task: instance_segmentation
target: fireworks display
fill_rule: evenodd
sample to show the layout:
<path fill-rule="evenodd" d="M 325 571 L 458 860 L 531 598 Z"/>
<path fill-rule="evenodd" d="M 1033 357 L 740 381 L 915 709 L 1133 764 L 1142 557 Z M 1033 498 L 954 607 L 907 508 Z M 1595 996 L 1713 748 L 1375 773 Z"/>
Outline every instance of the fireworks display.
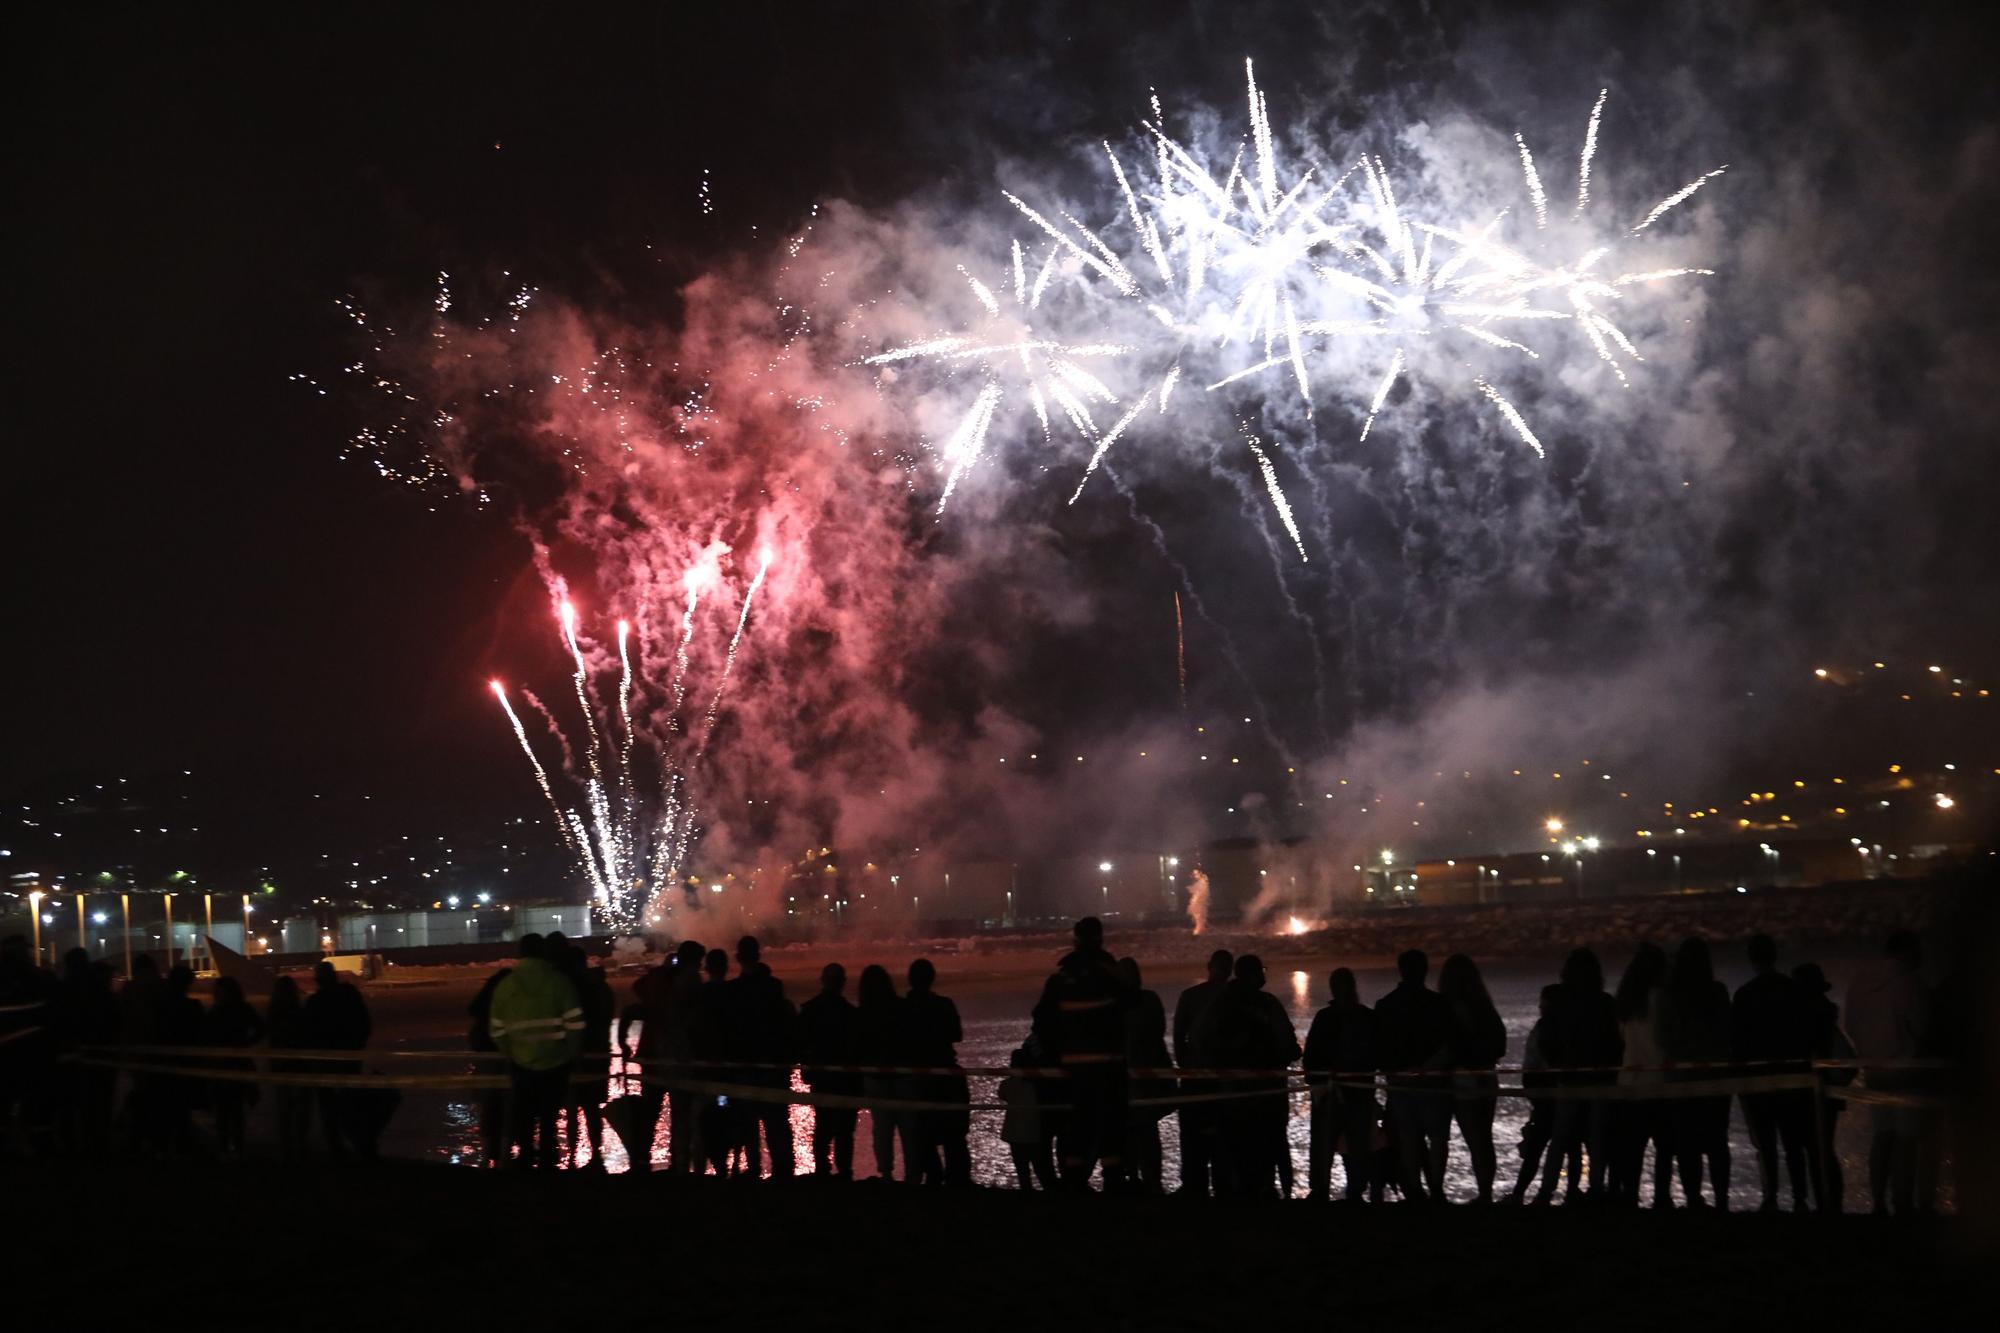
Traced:
<path fill-rule="evenodd" d="M 1599 161 L 1608 92 L 1589 105 L 1572 193 L 1521 134 L 1507 139 L 1506 171 L 1480 170 L 1519 196 L 1512 205 L 1350 141 L 1331 170 L 1299 130 L 1279 123 L 1246 60 L 1246 119 L 1235 143 L 1206 120 L 1182 134 L 1156 96 L 1126 142 L 1094 148 L 1095 195 L 1014 183 L 966 233 L 1001 249 L 989 270 L 971 249 L 913 246 L 875 218 L 818 208 L 768 259 L 687 286 L 679 320 L 602 319 L 503 272 L 497 285 L 440 272 L 428 308 L 395 328 L 350 296 L 338 304 L 370 349 L 341 372 L 377 408 L 350 439 L 385 478 L 513 507 L 551 590 L 568 681 L 567 722 L 524 689 L 547 734 L 531 732 L 502 684 L 493 687 L 583 879 L 618 929 L 639 925 L 699 840 L 695 788 L 725 849 L 814 846 L 840 831 L 926 828 L 949 797 L 950 751 L 897 684 L 962 662 L 949 638 L 957 591 L 1019 556 L 1013 535 L 939 537 L 983 459 L 1050 474 L 1052 500 L 1116 490 L 1176 575 L 1174 684 L 1182 713 L 1190 710 L 1186 605 L 1237 681 L 1255 694 L 1260 655 L 1232 643 L 1129 486 L 1152 465 L 1195 460 L 1237 497 L 1199 513 L 1248 518 L 1271 554 L 1288 623 L 1308 636 L 1315 712 L 1325 718 L 1327 666 L 1313 607 L 1287 580 L 1337 562 L 1324 478 L 1303 463 L 1327 439 L 1355 452 L 1463 406 L 1539 460 L 1546 450 L 1530 419 L 1556 388 L 1622 390 L 1641 361 L 1637 296 L 1663 282 L 1710 276 L 1669 246 L 1639 261 L 1621 251 L 1661 245 L 1663 220 L 1721 172 L 1707 172 L 1650 207 L 1618 218 Z M 543 544 L 590 563 L 598 604 L 631 608 L 612 634 L 590 634 Z M 763 626 L 746 688 L 738 660 L 756 617 Z"/>
<path fill-rule="evenodd" d="M 1496 375 L 1544 360 L 1527 340 L 1550 326 L 1573 325 L 1622 387 L 1641 353 L 1609 313 L 1635 290 L 1671 279 L 1713 275 L 1709 268 L 1676 266 L 1618 271 L 1617 247 L 1643 233 L 1724 169 L 1711 170 L 1655 204 L 1636 224 L 1607 233 L 1593 226 L 1591 180 L 1608 89 L 1600 92 L 1588 116 L 1577 164 L 1574 208 L 1554 228 L 1545 182 L 1524 136 L 1513 135 L 1533 224 L 1525 244 L 1502 241 L 1506 210 L 1479 222 L 1437 216 L 1400 199 L 1385 159 L 1366 153 L 1332 180 L 1316 165 L 1294 171 L 1282 159 L 1266 99 L 1247 60 L 1248 135 L 1220 169 L 1165 132 L 1158 99 L 1144 127 L 1151 177 L 1140 185 L 1108 142 L 1107 225 L 1096 229 L 1061 209 L 1058 222 L 1010 190 L 1002 196 L 1032 228 L 1031 247 L 1012 241 L 1005 304 L 978 275 L 957 266 L 982 313 L 979 325 L 898 346 L 865 358 L 873 366 L 925 360 L 949 371 L 971 363 L 983 380 L 944 449 L 940 513 L 983 450 L 1001 407 L 1024 398 L 1051 443 L 1050 403 L 1090 449 L 1072 505 L 1120 438 L 1147 432 L 1140 415 L 1152 404 L 1163 417 L 1182 373 L 1195 372 L 1211 393 L 1279 375 L 1310 420 L 1316 397 L 1314 368 L 1336 340 L 1363 340 L 1384 348 L 1382 377 L 1350 387 L 1366 443 L 1399 378 L 1423 367 L 1470 389 L 1539 457 L 1544 448 L 1521 410 L 1494 383 Z M 1308 553 L 1269 456 L 1253 436 L 1250 446 L 1274 511 L 1303 561 Z M 1554 231 L 1585 244 L 1573 261 L 1535 258 L 1555 245 Z M 1107 427 L 1092 412 L 1118 413 Z M 1047 310 L 1066 298 L 1060 319 Z"/>
<path fill-rule="evenodd" d="M 614 705 L 607 706 L 593 689 L 594 676 L 579 630 L 579 614 L 567 595 L 558 594 L 557 615 L 563 643 L 576 667 L 572 680 L 587 748 L 584 770 L 568 774 L 581 789 L 582 801 L 570 805 L 560 800 L 502 681 L 490 682 L 554 817 L 555 825 L 588 884 L 594 904 L 617 932 L 632 933 L 658 906 L 671 911 L 670 887 L 679 884 L 698 826 L 693 791 L 759 587 L 770 570 L 771 558 L 767 551 L 745 593 L 716 687 L 702 723 L 699 744 L 688 754 L 672 742 L 686 730 L 680 713 L 686 690 L 687 643 L 693 634 L 697 597 L 690 592 L 679 649 L 669 681 L 652 683 L 643 670 L 635 673 L 631 651 L 631 621 L 620 618 L 616 628 L 617 678 Z M 665 702 L 662 718 L 642 734 L 634 719 L 635 686 Z M 617 765 L 608 778 L 600 761 L 599 712 L 616 721 Z M 528 694 L 553 730 L 566 757 L 574 755 L 553 714 Z M 640 745 L 650 763 L 635 767 Z"/>

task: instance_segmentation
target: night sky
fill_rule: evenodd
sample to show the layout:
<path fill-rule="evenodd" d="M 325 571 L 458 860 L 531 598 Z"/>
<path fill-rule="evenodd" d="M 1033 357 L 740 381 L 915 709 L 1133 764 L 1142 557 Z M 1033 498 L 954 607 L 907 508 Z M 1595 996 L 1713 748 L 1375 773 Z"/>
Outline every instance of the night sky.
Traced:
<path fill-rule="evenodd" d="M 1430 768 L 1383 737 L 1385 727 L 1500 762 L 1443 699 L 1488 690 L 1493 708 L 1682 709 L 1629 740 L 1638 763 L 1656 732 L 1691 730 L 1732 750 L 1711 779 L 1754 752 L 1835 764 L 1878 760 L 1893 714 L 1804 703 L 1814 662 L 1937 659 L 1990 685 L 1999 677 L 1994 271 L 1988 238 L 2000 184 L 1991 33 L 1950 6 L 1670 6 L 1670 15 L 1389 4 L 1311 16 L 1295 5 L 750 4 L 652 7 L 622 18 L 539 9 L 384 7 L 40 14 L 12 42 L 20 347 L 10 479 L 11 690 L 0 787 L 35 791 L 74 777 L 195 769 L 243 792 L 367 792 L 413 824 L 468 810 L 533 813 L 538 801 L 483 684 L 490 675 L 551 667 L 544 599 L 514 514 L 392 484 L 340 451 L 353 419 L 291 380 L 352 358 L 334 299 L 361 290 L 423 301 L 437 273 L 526 275 L 546 293 L 671 324 L 686 282 L 791 230 L 810 204 L 836 200 L 908 223 L 970 207 L 1006 165 L 1049 154 L 1078 179 L 1076 146 L 1129 129 L 1155 84 L 1183 103 L 1240 112 L 1242 55 L 1255 55 L 1274 111 L 1340 130 L 1429 108 L 1531 129 L 1562 154 L 1601 84 L 1615 88 L 1619 151 L 1669 144 L 1660 186 L 1725 159 L 1738 192 L 1712 201 L 1745 280 L 1707 312 L 1709 334 L 1662 370 L 1678 428 L 1706 419 L 1722 441 L 1689 474 L 1729 491 L 1699 522 L 1625 531 L 1663 553 L 1656 564 L 1602 554 L 1605 532 L 1683 501 L 1632 502 L 1631 490 L 1683 474 L 1650 462 L 1612 487 L 1580 427 L 1555 430 L 1549 474 L 1578 521 L 1525 545 L 1539 573 L 1501 587 L 1450 542 L 1520 493 L 1451 488 L 1405 459 L 1407 509 L 1343 501 L 1343 561 L 1298 586 L 1321 607 L 1372 606 L 1322 623 L 1341 704 L 1311 712 L 1298 646 L 1251 653 L 1263 715 L 1254 761 L 1267 788 L 1284 760 Z M 918 710 L 963 721 L 995 703 L 1038 736 L 1125 737 L 1174 712 L 1168 570 L 1114 500 L 1049 524 L 1086 614 L 1022 613 L 1017 673 L 995 668 Z M 1256 642 L 1277 619 L 1262 547 L 1196 536 L 1202 505 L 1165 472 L 1136 480 L 1242 642 Z M 1633 668 L 1659 644 L 1698 644 L 1711 698 Z M 1191 643 L 1214 716 L 1250 707 L 1225 671 L 1220 636 Z M 1380 608 L 1448 583 L 1435 620 Z M 1931 734 L 1995 736 L 1985 714 L 1924 722 Z M 1761 689 L 1755 727 L 1721 703 Z M 1614 428 L 1640 434 L 1660 426 L 1632 409 Z M 1433 641 L 1456 636 L 1484 647 L 1443 654 Z M 1605 598 L 1645 581 L 1658 598 Z"/>

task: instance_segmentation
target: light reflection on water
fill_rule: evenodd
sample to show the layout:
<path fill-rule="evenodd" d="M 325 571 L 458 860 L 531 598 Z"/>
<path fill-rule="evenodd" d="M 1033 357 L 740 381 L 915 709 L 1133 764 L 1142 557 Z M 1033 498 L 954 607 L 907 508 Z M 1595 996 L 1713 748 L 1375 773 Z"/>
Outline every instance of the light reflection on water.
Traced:
<path fill-rule="evenodd" d="M 478 1103 L 419 1092 L 408 1094 L 383 1146 L 391 1153 L 467 1164 L 482 1161 Z M 965 1037 L 957 1049 L 965 1066 L 1003 1067 L 1028 1030 L 1028 1015 L 1040 991 L 1040 982 L 1024 978 L 1018 985 L 988 986 L 957 997 Z M 1505 1063 L 1518 1063 L 1537 1010 L 1540 988 L 1553 978 L 1522 966 L 1494 965 L 1484 975 L 1509 1034 Z M 970 1146 L 975 1183 L 1014 1188 L 1015 1175 L 1007 1146 L 999 1138 L 1001 1111 L 973 1111 Z M 1845 1167 L 1847 1209 L 1864 1211 L 1869 1205 L 1866 1164 L 1867 1114 L 1863 1112 L 1837 1116 L 1837 1145 Z M 1313 1014 L 1325 1001 L 1326 977 L 1293 970 L 1273 976 L 1270 989 L 1287 1010 L 1302 1043 Z M 1501 1098 L 1493 1129 L 1500 1160 L 1496 1193 L 1509 1191 L 1519 1164 L 1518 1142 L 1529 1111 L 1525 1098 Z M 1755 1155 L 1738 1107 L 1731 1106 L 1732 1207 L 1755 1207 L 1761 1198 Z M 1297 1193 L 1304 1193 L 1309 1136 L 1305 1097 L 1294 1097 L 1288 1129 Z M 813 1108 L 794 1104 L 789 1111 L 795 1173 L 811 1173 Z M 1454 1127 L 1446 1181 L 1448 1195 L 1460 1201 L 1477 1196 L 1469 1160 Z M 872 1112 L 862 1111 L 855 1133 L 854 1172 L 859 1179 L 885 1172 L 873 1153 Z M 565 1114 L 559 1129 L 564 1167 L 586 1167 L 593 1160 L 582 1127 Z M 1178 1119 L 1170 1114 L 1160 1122 L 1166 1188 L 1179 1186 Z M 612 1060 L 602 1100 L 638 1092 L 637 1067 Z M 1354 969 L 1363 999 L 1370 1002 L 1392 989 L 1396 978 L 1390 969 Z M 625 1146 L 606 1126 L 602 1169 L 614 1175 L 631 1169 Z M 656 1170 L 665 1168 L 671 1151 L 669 1117 L 662 1111 L 648 1156 Z M 973 1103 L 997 1102 L 997 1077 L 970 1078 Z M 1158 986 L 1169 1016 L 1184 980 Z M 1333 1174 L 1336 1194 L 1342 1187 L 1342 1170 L 1336 1161 Z M 791 1087 L 803 1093 L 805 1085 L 794 1071 Z M 1650 1169 L 1643 1197 L 1651 1198 Z"/>

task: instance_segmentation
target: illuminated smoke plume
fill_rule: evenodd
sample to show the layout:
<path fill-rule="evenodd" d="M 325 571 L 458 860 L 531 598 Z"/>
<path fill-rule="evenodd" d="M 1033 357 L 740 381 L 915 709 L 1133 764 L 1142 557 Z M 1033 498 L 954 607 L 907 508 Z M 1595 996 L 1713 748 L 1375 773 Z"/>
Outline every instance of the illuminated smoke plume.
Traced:
<path fill-rule="evenodd" d="M 1198 936 L 1204 933 L 1207 927 L 1210 901 L 1210 883 L 1203 870 L 1197 869 L 1190 874 L 1188 896 L 1185 910 L 1191 926 L 1191 933 Z"/>

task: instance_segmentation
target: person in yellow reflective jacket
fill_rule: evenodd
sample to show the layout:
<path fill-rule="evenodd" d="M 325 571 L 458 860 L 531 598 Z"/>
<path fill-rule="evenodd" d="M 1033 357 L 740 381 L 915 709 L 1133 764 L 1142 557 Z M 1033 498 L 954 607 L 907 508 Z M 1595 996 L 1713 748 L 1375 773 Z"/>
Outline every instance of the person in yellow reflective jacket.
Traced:
<path fill-rule="evenodd" d="M 513 1166 L 555 1168 L 558 1158 L 556 1123 L 582 1039 L 584 1018 L 580 1000 L 571 982 L 546 957 L 543 937 L 531 933 L 520 938 L 518 964 L 493 992 L 488 1029 L 497 1050 L 508 1060 L 511 1083 L 510 1137 L 516 1153 Z"/>

